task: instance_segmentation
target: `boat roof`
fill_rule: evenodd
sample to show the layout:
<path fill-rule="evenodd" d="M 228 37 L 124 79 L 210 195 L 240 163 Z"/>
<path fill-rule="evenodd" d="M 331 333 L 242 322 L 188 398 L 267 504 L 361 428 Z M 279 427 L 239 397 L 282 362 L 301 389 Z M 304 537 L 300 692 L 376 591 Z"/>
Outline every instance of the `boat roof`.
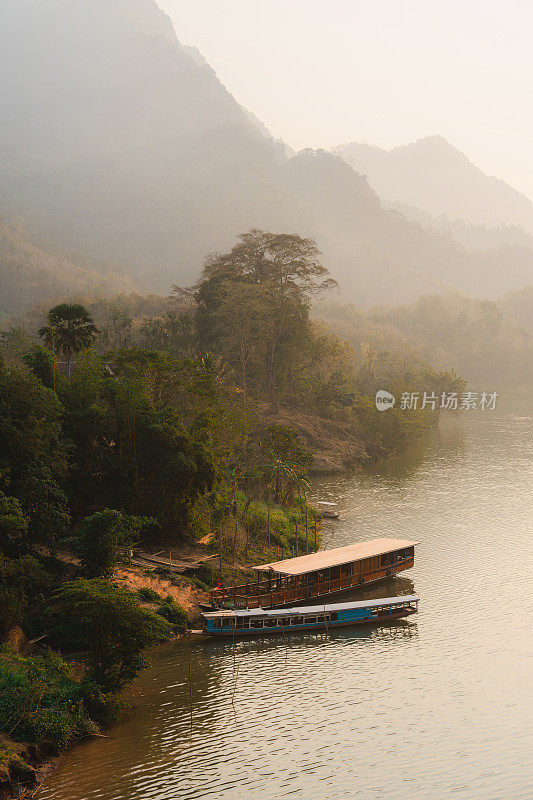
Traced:
<path fill-rule="evenodd" d="M 254 567 L 257 571 L 272 571 L 285 575 L 299 575 L 317 571 L 387 553 L 420 544 L 420 542 L 402 539 L 382 538 L 375 539 L 338 548 L 316 552 L 311 554 L 269 563 Z"/>
<path fill-rule="evenodd" d="M 313 613 L 321 613 L 362 608 L 369 608 L 382 605 L 388 605 L 408 602 L 419 601 L 419 597 L 414 595 L 407 595 L 403 596 L 383 598 L 370 600 L 342 603 L 334 603 L 303 607 L 295 607 L 276 609 L 261 609 L 263 608 L 249 609 L 221 610 L 213 612 L 205 612 L 202 616 L 207 619 L 211 618 L 230 617 L 271 616 L 302 615 Z"/>

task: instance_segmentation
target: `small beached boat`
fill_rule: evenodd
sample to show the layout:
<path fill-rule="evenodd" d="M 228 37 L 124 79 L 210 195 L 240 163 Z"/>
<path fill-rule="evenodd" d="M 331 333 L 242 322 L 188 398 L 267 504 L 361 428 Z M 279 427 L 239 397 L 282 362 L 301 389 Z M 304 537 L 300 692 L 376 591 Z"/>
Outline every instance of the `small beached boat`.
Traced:
<path fill-rule="evenodd" d="M 333 502 L 319 501 L 315 503 L 317 508 L 323 519 L 338 519 L 340 516 L 340 512 L 338 509 L 338 504 Z"/>
<path fill-rule="evenodd" d="M 417 612 L 419 597 L 412 595 L 346 603 L 342 603 L 280 609 L 221 610 L 202 614 L 204 621 L 203 634 L 218 636 L 244 636 L 292 632 L 302 632 L 389 621 L 408 616 Z"/>

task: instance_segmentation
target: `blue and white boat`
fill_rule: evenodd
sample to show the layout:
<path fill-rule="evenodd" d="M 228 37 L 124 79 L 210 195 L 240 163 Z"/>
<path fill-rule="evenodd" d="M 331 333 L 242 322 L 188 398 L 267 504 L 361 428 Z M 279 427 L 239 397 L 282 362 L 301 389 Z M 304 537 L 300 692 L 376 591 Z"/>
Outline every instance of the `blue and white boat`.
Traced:
<path fill-rule="evenodd" d="M 278 609 L 263 609 L 221 610 L 204 613 L 203 633 L 207 635 L 220 636 L 244 636 L 332 629 L 344 626 L 381 623 L 409 616 L 418 611 L 419 597 L 412 595 L 353 602 Z"/>

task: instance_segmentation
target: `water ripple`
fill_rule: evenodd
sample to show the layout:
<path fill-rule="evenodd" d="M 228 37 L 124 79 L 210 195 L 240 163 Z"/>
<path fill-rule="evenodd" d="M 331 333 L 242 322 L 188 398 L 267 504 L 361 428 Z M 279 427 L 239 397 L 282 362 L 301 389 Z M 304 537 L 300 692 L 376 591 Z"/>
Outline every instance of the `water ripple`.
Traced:
<path fill-rule="evenodd" d="M 533 554 L 533 442 L 531 418 L 470 419 L 465 427 L 453 423 L 424 448 L 361 476 L 322 479 L 315 484 L 316 495 L 336 499 L 346 511 L 341 521 L 327 525 L 326 540 L 333 546 L 384 535 L 413 536 L 421 541 L 415 569 L 366 595 L 419 593 L 423 601 L 417 618 L 373 629 L 355 629 L 277 639 L 168 645 L 154 652 L 152 667 L 135 686 L 134 709 L 106 740 L 99 739 L 80 746 L 62 762 L 39 795 L 42 800 L 228 800 L 298 798 L 305 800 L 360 798 L 364 800 L 526 800 L 532 793 L 530 746 L 532 730 L 530 565 Z M 187 679 L 189 655 L 193 677 L 192 710 Z"/>

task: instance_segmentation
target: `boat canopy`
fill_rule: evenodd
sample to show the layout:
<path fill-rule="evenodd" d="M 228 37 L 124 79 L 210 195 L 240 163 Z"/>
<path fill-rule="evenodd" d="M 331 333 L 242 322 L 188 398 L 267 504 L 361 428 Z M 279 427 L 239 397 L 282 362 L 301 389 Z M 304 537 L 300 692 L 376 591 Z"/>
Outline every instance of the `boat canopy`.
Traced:
<path fill-rule="evenodd" d="M 212 612 L 205 612 L 202 616 L 207 619 L 225 617 L 229 618 L 242 617 L 272 616 L 277 617 L 289 615 L 301 615 L 322 613 L 355 609 L 362 608 L 372 608 L 377 606 L 392 605 L 403 603 L 418 602 L 420 597 L 413 595 L 405 595 L 407 596 L 392 597 L 361 601 L 343 603 L 323 604 L 314 606 L 271 609 L 261 609 L 223 610 Z"/>
<path fill-rule="evenodd" d="M 387 538 L 379 538 L 364 542 L 310 554 L 254 567 L 258 571 L 273 572 L 283 575 L 300 575 L 330 568 L 393 552 L 418 545 L 420 542 L 408 540 Z"/>

